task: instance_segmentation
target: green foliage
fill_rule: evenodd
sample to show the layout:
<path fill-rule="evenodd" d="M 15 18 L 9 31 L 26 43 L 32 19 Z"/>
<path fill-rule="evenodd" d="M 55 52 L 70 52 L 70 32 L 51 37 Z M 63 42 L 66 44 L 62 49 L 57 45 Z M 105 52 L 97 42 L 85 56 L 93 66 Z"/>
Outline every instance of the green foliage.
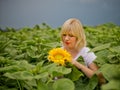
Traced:
<path fill-rule="evenodd" d="M 104 76 L 107 81 L 107 83 L 101 86 L 98 86 L 98 80 L 96 75 L 95 75 L 90 79 L 86 78 L 86 77 L 83 73 L 73 66 L 63 67 L 65 66 L 59 66 L 55 64 L 48 62 L 47 58 L 48 52 L 51 49 L 57 47 L 61 47 L 60 36 L 60 29 L 62 28 L 58 28 L 54 29 L 45 23 L 44 23 L 40 25 L 36 25 L 32 28 L 26 27 L 20 28 L 22 29 L 17 30 L 13 28 L 9 28 L 7 27 L 5 31 L 0 30 L 0 90 L 100 90 L 98 89 L 104 90 L 108 90 L 112 89 L 116 90 L 120 88 L 120 56 L 120 40 L 119 36 L 120 30 L 120 26 L 110 23 L 108 23 L 96 26 L 84 26 L 86 36 L 87 40 L 87 44 L 91 49 L 97 56 L 97 58 L 95 62 L 100 68 L 98 72 L 102 72 Z M 82 62 L 82 58 L 78 58 L 81 59 L 78 61 Z M 59 78 L 60 76 L 65 77 L 60 79 Z M 57 80 L 55 79 L 57 76 Z"/>
<path fill-rule="evenodd" d="M 63 79 L 56 80 L 54 84 L 53 85 L 53 90 L 74 90 L 75 89 L 74 84 L 70 79 L 62 78 Z"/>

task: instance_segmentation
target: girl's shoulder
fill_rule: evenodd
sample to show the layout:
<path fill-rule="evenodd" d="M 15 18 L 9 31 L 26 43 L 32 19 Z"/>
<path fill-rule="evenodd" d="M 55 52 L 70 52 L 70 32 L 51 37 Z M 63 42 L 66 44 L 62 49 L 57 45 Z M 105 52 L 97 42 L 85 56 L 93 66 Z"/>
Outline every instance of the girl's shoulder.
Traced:
<path fill-rule="evenodd" d="M 91 48 L 85 47 L 84 47 L 80 50 L 79 55 L 80 56 L 82 56 L 84 60 L 86 65 L 88 65 L 93 62 L 96 58 L 97 56 L 93 53 L 95 52 L 91 52 L 90 49 Z"/>
<path fill-rule="evenodd" d="M 78 52 L 82 55 L 89 52 L 90 50 L 90 48 L 88 47 L 84 47 Z"/>

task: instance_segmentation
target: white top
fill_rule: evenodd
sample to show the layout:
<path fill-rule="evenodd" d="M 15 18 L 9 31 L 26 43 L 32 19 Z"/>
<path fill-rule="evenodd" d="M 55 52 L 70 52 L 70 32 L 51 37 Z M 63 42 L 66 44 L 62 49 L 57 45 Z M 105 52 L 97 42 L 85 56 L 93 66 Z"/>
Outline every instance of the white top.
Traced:
<path fill-rule="evenodd" d="M 87 66 L 93 62 L 96 58 L 97 56 L 92 52 L 89 51 L 91 50 L 87 47 L 83 47 L 78 54 L 73 60 L 77 60 L 80 56 L 82 56 L 86 65 Z"/>

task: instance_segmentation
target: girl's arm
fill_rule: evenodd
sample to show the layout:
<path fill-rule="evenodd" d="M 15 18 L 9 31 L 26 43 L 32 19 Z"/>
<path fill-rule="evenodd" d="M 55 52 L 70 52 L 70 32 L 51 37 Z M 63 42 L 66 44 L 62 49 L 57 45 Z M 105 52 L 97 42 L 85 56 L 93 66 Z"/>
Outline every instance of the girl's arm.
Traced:
<path fill-rule="evenodd" d="M 87 67 L 80 63 L 75 60 L 72 62 L 73 64 L 74 65 L 79 69 L 89 78 L 91 78 L 99 68 L 98 67 L 95 63 L 88 64 L 90 65 Z M 99 83 L 100 85 L 105 83 L 106 81 L 103 76 L 102 73 L 98 73 L 97 75 L 99 80 Z"/>
<path fill-rule="evenodd" d="M 94 65 L 91 64 L 90 66 L 92 69 L 89 68 L 80 63 L 75 60 L 72 62 L 73 64 L 74 65 L 79 69 L 89 78 L 91 78 L 97 69 L 97 67 L 93 64 Z"/>

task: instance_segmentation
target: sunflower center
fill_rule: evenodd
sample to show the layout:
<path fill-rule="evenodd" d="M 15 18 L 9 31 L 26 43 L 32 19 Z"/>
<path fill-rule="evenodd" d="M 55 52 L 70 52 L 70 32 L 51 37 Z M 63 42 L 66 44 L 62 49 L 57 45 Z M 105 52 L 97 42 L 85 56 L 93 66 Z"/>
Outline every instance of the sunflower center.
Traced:
<path fill-rule="evenodd" d="M 64 56 L 60 54 L 56 54 L 58 55 L 55 55 L 55 59 L 62 59 L 63 57 Z"/>

